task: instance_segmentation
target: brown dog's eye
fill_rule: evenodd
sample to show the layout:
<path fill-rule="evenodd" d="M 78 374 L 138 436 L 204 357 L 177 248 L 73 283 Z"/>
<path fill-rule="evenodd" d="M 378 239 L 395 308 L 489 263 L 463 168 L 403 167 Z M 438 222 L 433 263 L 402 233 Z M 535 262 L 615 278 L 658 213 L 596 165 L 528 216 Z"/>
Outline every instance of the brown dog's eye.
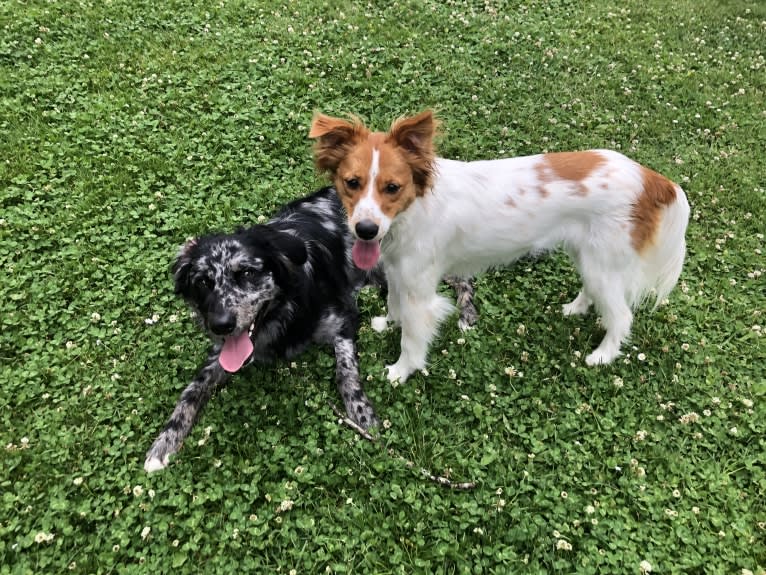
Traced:
<path fill-rule="evenodd" d="M 390 183 L 386 185 L 385 189 L 384 189 L 387 194 L 395 194 L 400 190 L 400 186 L 394 183 Z"/>
<path fill-rule="evenodd" d="M 348 188 L 352 190 L 358 190 L 360 187 L 360 183 L 358 178 L 350 178 L 346 180 L 345 179 L 345 183 Z"/>

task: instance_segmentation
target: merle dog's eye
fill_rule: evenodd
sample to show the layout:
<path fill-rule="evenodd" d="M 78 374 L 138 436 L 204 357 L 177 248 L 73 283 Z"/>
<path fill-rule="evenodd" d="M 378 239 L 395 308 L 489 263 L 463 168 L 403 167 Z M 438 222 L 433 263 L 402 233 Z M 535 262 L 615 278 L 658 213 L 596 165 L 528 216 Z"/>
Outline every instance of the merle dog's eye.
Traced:
<path fill-rule="evenodd" d="M 384 191 L 388 194 L 395 194 L 400 190 L 400 186 L 398 184 L 392 183 L 388 183 L 384 189 Z"/>
<path fill-rule="evenodd" d="M 253 263 L 249 266 L 241 269 L 235 274 L 237 281 L 250 281 L 254 280 L 259 273 L 263 271 L 263 263 L 259 261 Z"/>
<path fill-rule="evenodd" d="M 346 185 L 349 189 L 354 190 L 358 190 L 360 187 L 360 183 L 358 178 L 350 178 L 346 180 L 345 181 Z"/>
<path fill-rule="evenodd" d="M 204 289 L 209 291 L 213 289 L 214 285 L 214 281 L 210 278 L 205 276 L 205 277 L 196 278 L 195 283 L 198 288 Z"/>

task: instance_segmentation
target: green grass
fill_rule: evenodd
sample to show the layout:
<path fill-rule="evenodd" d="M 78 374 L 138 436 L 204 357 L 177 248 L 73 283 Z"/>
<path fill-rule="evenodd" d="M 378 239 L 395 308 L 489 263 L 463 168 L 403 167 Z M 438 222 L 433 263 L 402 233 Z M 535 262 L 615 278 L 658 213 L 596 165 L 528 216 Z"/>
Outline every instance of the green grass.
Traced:
<path fill-rule="evenodd" d="M 7 0 L 0 7 L 0 573 L 200 573 L 640 573 L 643 560 L 657 573 L 763 573 L 766 566 L 766 296 L 764 143 L 766 139 L 766 5 L 756 0 L 586 0 L 338 2 L 169 2 Z M 357 114 L 378 128 L 429 105 L 443 120 L 442 155 L 466 159 L 599 147 L 616 148 L 683 184 L 692 203 L 688 261 L 668 306 L 638 315 L 625 356 L 609 368 L 587 369 L 583 360 L 602 336 L 593 318 L 562 318 L 558 309 L 579 289 L 574 271 L 561 254 L 488 273 L 478 280 L 479 325 L 463 336 L 451 319 L 430 351 L 429 373 L 393 388 L 382 373 L 398 354 L 398 333 L 374 334 L 368 324 L 383 304 L 372 291 L 360 295 L 365 324 L 360 336 L 361 363 L 369 394 L 388 424 L 381 441 L 416 464 L 478 486 L 469 492 L 452 492 L 434 484 L 336 422 L 326 400 L 336 401 L 331 354 L 315 349 L 291 364 L 247 371 L 215 398 L 168 470 L 147 477 L 142 458 L 203 355 L 207 343 L 173 295 L 168 267 L 185 237 L 247 223 L 323 183 L 313 170 L 308 128 L 313 111 Z"/>

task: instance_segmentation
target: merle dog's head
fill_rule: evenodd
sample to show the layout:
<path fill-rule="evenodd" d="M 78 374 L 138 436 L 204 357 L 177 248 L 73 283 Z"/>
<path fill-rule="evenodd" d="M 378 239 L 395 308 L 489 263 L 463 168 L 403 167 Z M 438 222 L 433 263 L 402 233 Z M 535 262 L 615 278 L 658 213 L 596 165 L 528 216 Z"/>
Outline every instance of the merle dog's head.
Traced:
<path fill-rule="evenodd" d="M 208 235 L 189 241 L 181 249 L 172 270 L 175 281 L 175 289 L 198 315 L 204 328 L 214 340 L 222 341 L 221 364 L 229 371 L 236 371 L 252 354 L 251 337 L 280 295 L 289 292 L 294 269 L 307 261 L 307 253 L 303 241 L 293 235 L 275 230 L 266 224 L 228 235 Z"/>

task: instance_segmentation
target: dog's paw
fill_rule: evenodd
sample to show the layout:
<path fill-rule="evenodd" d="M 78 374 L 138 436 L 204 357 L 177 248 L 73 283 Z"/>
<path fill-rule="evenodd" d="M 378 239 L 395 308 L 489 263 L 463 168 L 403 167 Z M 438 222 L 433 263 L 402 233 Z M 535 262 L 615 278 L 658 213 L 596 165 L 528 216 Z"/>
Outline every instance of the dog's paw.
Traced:
<path fill-rule="evenodd" d="M 373 330 L 379 333 L 385 331 L 388 326 L 388 320 L 386 316 L 375 316 L 371 322 L 371 326 Z"/>
<path fill-rule="evenodd" d="M 574 300 L 569 303 L 562 306 L 562 314 L 566 316 L 583 315 L 587 314 L 592 304 L 591 300 L 581 292 Z"/>
<path fill-rule="evenodd" d="M 394 363 L 396 364 L 386 366 L 387 372 L 387 379 L 392 383 L 396 382 L 401 383 L 405 383 L 408 378 L 411 374 L 413 370 L 400 362 Z"/>
<path fill-rule="evenodd" d="M 619 352 L 615 353 L 606 352 L 598 347 L 596 350 L 588 355 L 585 360 L 586 365 L 590 366 L 605 365 L 611 363 L 619 354 Z"/>
<path fill-rule="evenodd" d="M 152 455 L 147 457 L 145 461 L 144 468 L 146 473 L 152 473 L 161 470 L 168 466 L 169 460 L 169 456 L 165 455 L 162 459 Z"/>
<path fill-rule="evenodd" d="M 468 320 L 461 317 L 458 321 L 458 326 L 462 333 L 470 330 L 474 328 L 475 320 Z"/>

